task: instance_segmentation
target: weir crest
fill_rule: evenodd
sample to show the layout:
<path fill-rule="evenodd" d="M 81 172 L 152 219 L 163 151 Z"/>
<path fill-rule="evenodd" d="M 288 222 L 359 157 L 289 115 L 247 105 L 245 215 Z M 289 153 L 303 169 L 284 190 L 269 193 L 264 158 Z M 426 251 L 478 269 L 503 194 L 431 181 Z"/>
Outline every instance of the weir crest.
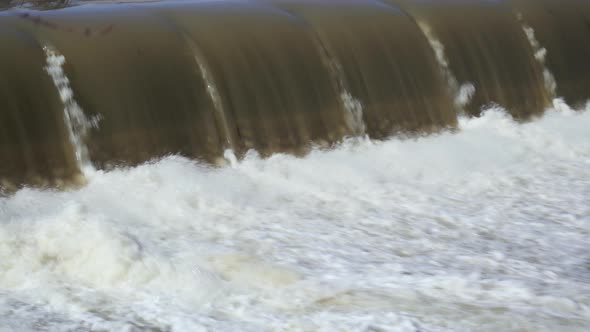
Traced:
<path fill-rule="evenodd" d="M 209 164 L 235 164 L 251 150 L 265 157 L 275 153 L 303 155 L 315 146 L 330 147 L 351 136 L 379 140 L 394 136 L 413 137 L 458 128 L 458 116 L 480 116 L 488 105 L 502 106 L 517 122 L 535 119 L 555 100 L 560 110 L 565 102 L 575 109 L 589 100 L 590 58 L 590 5 L 578 0 L 467 0 L 437 1 L 405 0 L 221 0 L 217 1 L 176 1 L 107 3 L 76 1 L 54 7 L 6 8 L 0 12 L 0 130 L 0 186 L 11 189 L 23 185 L 61 187 L 91 170 L 133 166 L 174 154 Z"/>

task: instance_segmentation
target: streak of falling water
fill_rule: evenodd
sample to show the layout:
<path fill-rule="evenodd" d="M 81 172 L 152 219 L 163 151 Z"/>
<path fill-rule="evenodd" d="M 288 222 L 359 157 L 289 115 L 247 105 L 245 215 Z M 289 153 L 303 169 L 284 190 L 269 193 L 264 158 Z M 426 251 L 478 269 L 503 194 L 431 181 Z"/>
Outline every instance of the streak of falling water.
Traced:
<path fill-rule="evenodd" d="M 44 46 L 47 66 L 45 68 L 46 72 L 51 76 L 53 82 L 59 93 L 60 98 L 64 106 L 64 118 L 68 132 L 69 140 L 74 149 L 77 164 L 82 174 L 86 175 L 94 169 L 89 157 L 88 149 L 85 143 L 89 129 L 98 127 L 99 117 L 89 119 L 85 114 L 74 98 L 74 94 L 70 86 L 70 82 L 63 70 L 63 66 L 66 61 L 65 57 L 52 47 L 48 46 Z"/>
<path fill-rule="evenodd" d="M 348 91 L 344 90 L 340 95 L 340 99 L 346 112 L 345 121 L 352 134 L 359 137 L 366 136 L 366 130 L 365 125 L 363 119 L 363 110 L 361 102 L 357 99 L 352 96 Z"/>
<path fill-rule="evenodd" d="M 464 111 L 464 107 L 468 105 L 475 92 L 475 88 L 472 83 L 468 83 L 460 84 L 451 70 L 445 52 L 444 45 L 436 38 L 429 25 L 423 22 L 418 22 L 419 27 L 427 39 L 435 54 L 435 57 L 440 69 L 441 73 L 447 82 L 447 87 L 449 91 L 454 97 L 454 103 L 459 111 Z"/>
<path fill-rule="evenodd" d="M 521 13 L 516 13 L 516 18 L 520 23 L 534 52 L 534 56 L 537 62 L 542 66 L 543 70 L 544 86 L 549 98 L 554 100 L 556 97 L 556 91 L 557 85 L 555 79 L 553 75 L 546 65 L 546 58 L 547 50 L 541 46 L 538 40 L 536 39 L 534 29 L 525 22 Z"/>
<path fill-rule="evenodd" d="M 331 75 L 331 79 L 340 98 L 340 103 L 345 111 L 345 115 L 344 119 L 351 134 L 356 137 L 366 137 L 366 127 L 363 118 L 363 107 L 361 102 L 350 93 L 344 74 L 341 63 L 333 56 L 328 44 L 324 42 L 320 36 L 315 36 L 314 41 L 319 52 L 323 63 L 328 69 Z"/>
<path fill-rule="evenodd" d="M 236 144 L 232 137 L 221 96 L 216 86 L 213 76 L 209 71 L 205 58 L 195 43 L 188 35 L 184 34 L 184 38 L 192 53 L 195 61 L 199 69 L 200 74 L 205 84 L 207 92 L 212 101 L 215 112 L 215 117 L 221 126 L 222 134 L 225 140 L 226 147 L 224 153 L 224 159 L 233 166 L 237 163 L 237 158 L 235 154 L 236 148 Z"/>
<path fill-rule="evenodd" d="M 223 156 L 226 161 L 229 162 L 230 167 L 235 168 L 239 167 L 238 166 L 238 160 L 233 150 L 231 149 L 226 149 Z"/>

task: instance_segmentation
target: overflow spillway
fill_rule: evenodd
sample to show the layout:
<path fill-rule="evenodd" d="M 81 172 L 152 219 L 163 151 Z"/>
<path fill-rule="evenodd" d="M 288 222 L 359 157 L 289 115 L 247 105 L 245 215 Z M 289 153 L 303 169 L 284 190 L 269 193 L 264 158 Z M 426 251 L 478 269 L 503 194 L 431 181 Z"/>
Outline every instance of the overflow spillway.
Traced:
<path fill-rule="evenodd" d="M 546 65 L 553 75 L 556 82 L 556 95 L 565 99 L 568 104 L 575 107 L 583 106 L 590 97 L 590 89 L 588 89 L 588 81 L 590 77 L 590 29 L 590 2 L 582 0 L 564 0 L 560 1 L 544 0 L 533 1 L 521 0 L 512 0 L 511 2 L 515 10 L 522 14 L 522 19 L 535 31 L 535 36 L 539 43 L 547 52 L 545 59 Z"/>
<path fill-rule="evenodd" d="M 209 163 L 219 162 L 230 149 L 239 158 L 252 149 L 265 156 L 279 151 L 301 155 L 314 146 L 328 146 L 350 136 L 365 135 L 377 140 L 397 134 L 414 135 L 455 127 L 460 113 L 478 116 L 485 107 L 496 104 L 505 108 L 519 121 L 541 114 L 554 95 L 577 107 L 590 97 L 590 90 L 586 88 L 590 73 L 590 4 L 581 0 L 510 0 L 442 0 L 438 1 L 410 0 L 221 0 L 215 1 L 108 2 L 55 2 L 3 5 L 0 10 L 0 189 L 6 191 L 24 184 L 59 187 L 81 180 L 82 160 L 97 169 L 135 165 L 173 153 Z M 80 120 L 90 121 L 81 134 L 72 135 Z M 460 88 L 468 86 L 470 97 L 459 103 Z M 60 60 L 48 71 L 49 55 Z M 553 90 L 547 85 L 547 72 L 555 82 Z M 546 51 L 541 62 L 538 56 L 540 49 Z"/>
<path fill-rule="evenodd" d="M 399 5 L 412 14 L 418 22 L 425 22 L 431 29 L 433 34 L 444 46 L 450 69 L 461 84 L 470 83 L 474 86 L 475 90 L 470 102 L 465 107 L 469 114 L 478 115 L 484 106 L 497 104 L 508 109 L 515 118 L 525 118 L 542 111 L 551 102 L 545 92 L 542 71 L 535 59 L 534 54 L 520 25 L 514 16 L 509 5 L 504 1 L 491 0 L 479 1 L 465 0 L 417 1 L 405 0 L 385 0 Z"/>
<path fill-rule="evenodd" d="M 436 61 L 426 39 L 410 17 L 398 8 L 374 1 L 305 1 L 277 0 L 272 3 L 304 19 L 319 36 L 322 43 L 326 44 L 333 57 L 339 59 L 351 94 L 361 102 L 369 137 L 382 138 L 397 132 L 422 130 L 426 131 L 453 125 L 456 121 L 456 114 L 442 78 L 438 73 Z"/>

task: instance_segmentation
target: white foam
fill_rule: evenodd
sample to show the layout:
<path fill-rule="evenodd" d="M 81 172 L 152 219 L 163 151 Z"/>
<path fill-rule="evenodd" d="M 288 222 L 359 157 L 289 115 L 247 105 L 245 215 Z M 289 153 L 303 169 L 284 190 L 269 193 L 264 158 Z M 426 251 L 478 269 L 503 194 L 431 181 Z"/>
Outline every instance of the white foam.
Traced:
<path fill-rule="evenodd" d="M 286 331 L 587 331 L 590 326 L 589 236 L 590 232 L 590 112 L 575 112 L 556 100 L 556 108 L 537 121 L 517 125 L 502 109 L 490 109 L 477 119 L 460 119 L 460 131 L 415 139 L 393 139 L 382 142 L 352 140 L 331 151 L 315 150 L 304 158 L 281 154 L 262 159 L 252 152 L 231 167 L 211 168 L 176 156 L 133 168 L 96 173 L 85 187 L 70 193 L 24 189 L 0 201 L 0 327 L 10 331 L 32 331 L 42 326 L 50 330 L 65 330 Z"/>

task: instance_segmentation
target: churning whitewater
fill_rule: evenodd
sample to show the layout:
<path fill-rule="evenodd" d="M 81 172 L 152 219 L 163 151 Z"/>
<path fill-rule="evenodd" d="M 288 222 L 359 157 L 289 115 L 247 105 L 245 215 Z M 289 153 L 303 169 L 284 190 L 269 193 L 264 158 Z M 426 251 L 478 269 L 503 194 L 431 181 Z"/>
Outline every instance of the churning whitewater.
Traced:
<path fill-rule="evenodd" d="M 572 112 L 557 101 L 556 108 L 534 122 L 517 124 L 500 109 L 488 110 L 481 118 L 461 119 L 458 131 L 415 139 L 394 138 L 386 141 L 351 140 L 332 150 L 316 149 L 303 158 L 280 154 L 263 159 L 252 153 L 230 166 L 214 168 L 173 156 L 137 167 L 89 174 L 88 185 L 70 192 L 26 188 L 0 200 L 0 331 L 409 331 L 589 331 L 590 322 L 590 111 Z"/>

